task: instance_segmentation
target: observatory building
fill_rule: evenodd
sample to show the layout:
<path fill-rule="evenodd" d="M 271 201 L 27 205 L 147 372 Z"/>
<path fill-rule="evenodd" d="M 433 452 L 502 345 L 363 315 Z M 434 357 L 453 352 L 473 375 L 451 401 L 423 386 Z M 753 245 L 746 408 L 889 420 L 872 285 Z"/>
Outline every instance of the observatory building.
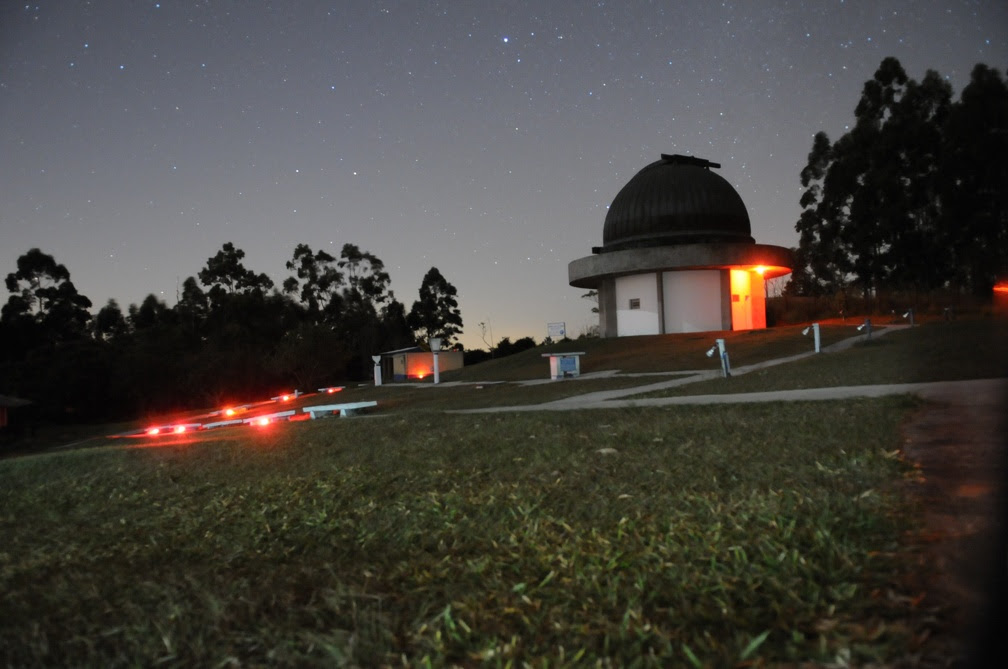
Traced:
<path fill-rule="evenodd" d="M 793 264 L 791 250 L 782 247 L 757 244 L 751 235 L 750 219 L 741 197 L 725 179 L 711 170 L 721 165 L 694 157 L 661 154 L 661 159 L 642 168 L 616 195 L 605 218 L 602 247 L 592 247 L 592 255 L 572 261 L 568 268 L 570 285 L 598 292 L 600 337 L 766 328 L 765 280 L 790 273 Z"/>

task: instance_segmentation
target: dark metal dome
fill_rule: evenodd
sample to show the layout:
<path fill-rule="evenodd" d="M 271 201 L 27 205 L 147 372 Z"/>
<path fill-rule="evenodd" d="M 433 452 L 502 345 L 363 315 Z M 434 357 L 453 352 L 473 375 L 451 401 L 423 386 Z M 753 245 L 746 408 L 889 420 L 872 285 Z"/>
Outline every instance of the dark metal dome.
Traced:
<path fill-rule="evenodd" d="M 728 182 L 709 168 L 721 166 L 706 160 L 686 156 L 662 154 L 661 159 L 641 169 L 618 193 L 610 206 L 604 223 L 603 246 L 596 251 L 605 252 L 630 248 L 710 242 L 754 242 L 748 213 L 740 196 Z"/>

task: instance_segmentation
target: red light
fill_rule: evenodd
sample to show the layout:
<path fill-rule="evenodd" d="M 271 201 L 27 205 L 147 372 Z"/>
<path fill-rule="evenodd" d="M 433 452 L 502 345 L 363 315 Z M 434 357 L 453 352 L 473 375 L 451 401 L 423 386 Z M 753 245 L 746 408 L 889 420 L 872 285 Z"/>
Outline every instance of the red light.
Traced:
<path fill-rule="evenodd" d="M 260 426 L 264 426 L 269 425 L 270 421 L 270 419 L 265 417 L 263 418 L 258 419 L 257 424 Z"/>
<path fill-rule="evenodd" d="M 232 416 L 236 413 L 234 409 L 232 408 L 227 408 L 224 412 L 228 417 Z"/>
<path fill-rule="evenodd" d="M 175 434 L 180 434 L 185 432 L 186 428 L 184 425 L 177 425 L 179 426 L 175 426 L 174 430 L 173 430 Z"/>
<path fill-rule="evenodd" d="M 285 402 L 289 400 L 291 396 L 287 395 L 282 395 L 281 398 L 281 400 Z"/>
<path fill-rule="evenodd" d="M 147 434 L 151 436 L 155 436 L 159 434 L 160 432 L 160 428 L 156 427 L 155 427 L 147 429 Z"/>

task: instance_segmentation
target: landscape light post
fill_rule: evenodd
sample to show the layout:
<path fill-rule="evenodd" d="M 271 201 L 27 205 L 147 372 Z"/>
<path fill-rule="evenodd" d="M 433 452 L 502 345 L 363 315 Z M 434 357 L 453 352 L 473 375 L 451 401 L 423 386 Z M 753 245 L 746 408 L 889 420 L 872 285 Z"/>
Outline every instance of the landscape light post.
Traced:
<path fill-rule="evenodd" d="M 441 349 L 442 339 L 440 338 L 434 337 L 429 339 L 430 348 L 433 355 L 433 362 L 434 384 L 439 384 L 439 358 L 438 353 Z"/>
<path fill-rule="evenodd" d="M 866 340 L 870 340 L 871 338 L 872 327 L 870 319 L 866 318 L 865 320 L 857 329 L 859 332 L 865 329 L 866 333 Z"/>
<path fill-rule="evenodd" d="M 713 357 L 714 353 L 718 351 L 721 364 L 722 373 L 724 378 L 731 377 L 729 357 L 725 345 L 725 340 L 720 338 L 715 341 L 717 342 L 706 353 L 707 357 Z"/>
<path fill-rule="evenodd" d="M 375 386 L 382 386 L 382 375 L 380 363 L 381 361 L 381 355 L 377 356 L 371 356 L 374 363 L 374 382 Z"/>
<path fill-rule="evenodd" d="M 815 353 L 821 353 L 821 349 L 820 326 L 817 322 L 805 328 L 802 332 L 803 335 L 807 335 L 810 329 L 813 331 L 814 337 L 814 349 Z"/>

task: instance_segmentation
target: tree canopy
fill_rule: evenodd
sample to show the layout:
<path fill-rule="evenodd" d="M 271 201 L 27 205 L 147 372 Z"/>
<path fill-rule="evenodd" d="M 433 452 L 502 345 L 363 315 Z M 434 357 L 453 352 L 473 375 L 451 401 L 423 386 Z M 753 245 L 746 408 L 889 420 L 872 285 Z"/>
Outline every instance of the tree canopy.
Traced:
<path fill-rule="evenodd" d="M 41 414 L 56 421 L 80 416 L 98 420 L 239 400 L 292 387 L 309 389 L 323 383 L 370 378 L 373 354 L 415 344 L 405 308 L 390 291 L 390 278 L 380 257 L 353 244 L 344 244 L 338 258 L 300 243 L 286 265 L 290 273 L 279 292 L 269 277 L 244 266 L 245 251 L 227 241 L 196 275 L 185 278 L 173 306 L 153 293 L 124 310 L 111 299 L 91 318 L 89 299 L 77 293 L 66 267 L 36 248 L 19 257 L 16 270 L 5 277 L 10 296 L 0 315 L 0 392 L 31 399 Z M 446 281 L 438 290 L 455 292 Z"/>
<path fill-rule="evenodd" d="M 431 267 L 424 277 L 419 290 L 419 299 L 414 302 L 407 318 L 408 325 L 418 337 L 425 341 L 433 337 L 443 338 L 445 347 L 450 346 L 456 336 L 462 332 L 462 319 L 457 300 L 457 289 L 447 281 L 436 267 Z"/>
<path fill-rule="evenodd" d="M 919 290 L 950 288 L 988 295 L 997 276 L 1008 270 L 1008 211 L 1003 183 L 1008 183 L 1005 155 L 1008 144 L 1008 89 L 999 71 L 977 64 L 959 100 L 954 102 L 951 85 L 937 72 L 929 70 L 920 82 L 910 79 L 897 59 L 887 57 L 864 87 L 856 107 L 854 127 L 833 143 L 823 131 L 815 135 L 807 163 L 800 176 L 804 191 L 800 202 L 803 210 L 795 228 L 801 234 L 790 292 L 802 294 L 838 293 L 854 286 L 870 296 L 883 287 Z"/>

